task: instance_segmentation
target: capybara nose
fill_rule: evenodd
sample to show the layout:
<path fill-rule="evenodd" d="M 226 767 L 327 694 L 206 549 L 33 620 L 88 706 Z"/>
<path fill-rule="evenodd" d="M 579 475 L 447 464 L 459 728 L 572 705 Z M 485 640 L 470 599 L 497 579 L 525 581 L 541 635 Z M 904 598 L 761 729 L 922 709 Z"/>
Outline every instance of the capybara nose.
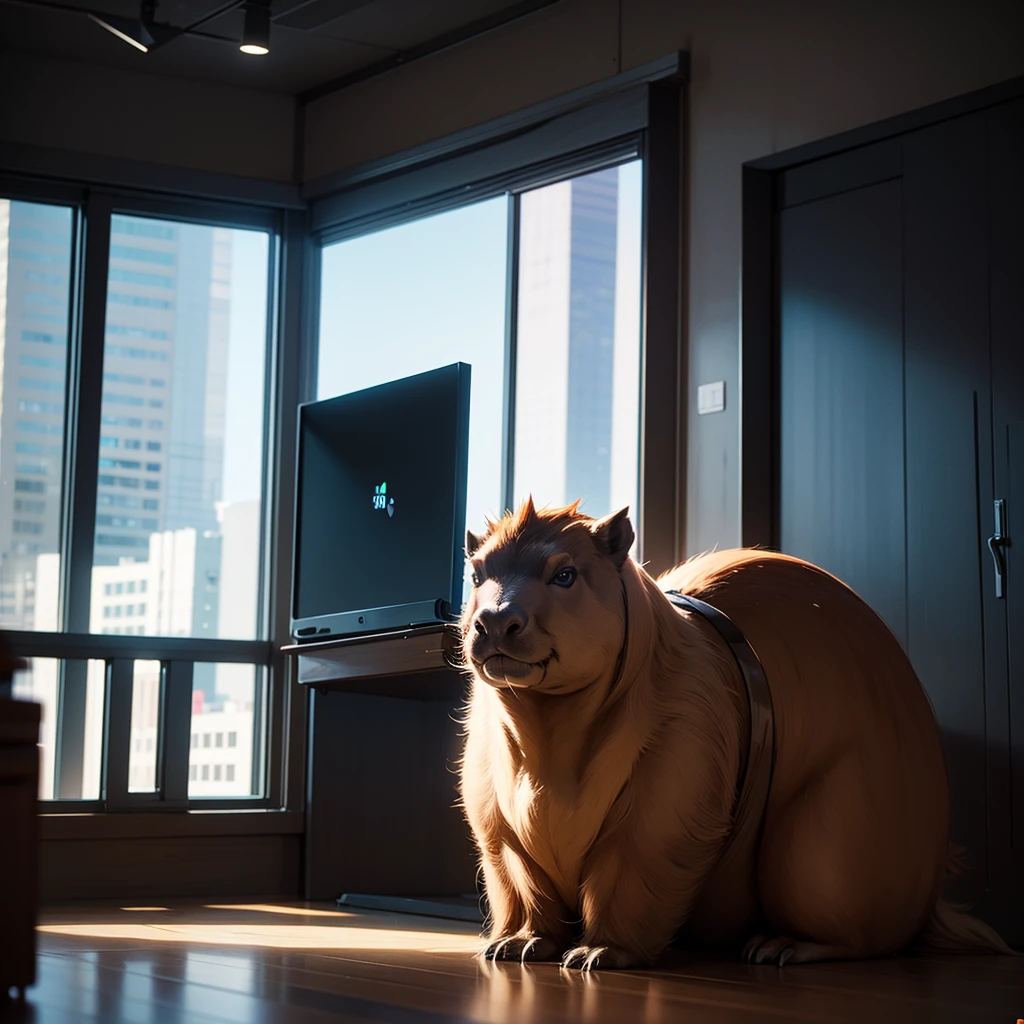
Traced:
<path fill-rule="evenodd" d="M 478 612 L 475 623 L 475 627 L 478 632 L 486 636 L 493 644 L 498 645 L 522 632 L 526 627 L 528 620 L 526 613 L 520 606 L 510 603 L 499 609 L 483 609 Z"/>

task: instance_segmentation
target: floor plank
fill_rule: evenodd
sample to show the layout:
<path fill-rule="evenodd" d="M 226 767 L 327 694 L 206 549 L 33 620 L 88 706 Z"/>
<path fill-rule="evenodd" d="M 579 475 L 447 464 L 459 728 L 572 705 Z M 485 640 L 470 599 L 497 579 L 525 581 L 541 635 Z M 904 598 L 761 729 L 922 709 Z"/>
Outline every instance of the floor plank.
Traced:
<path fill-rule="evenodd" d="M 375 912 L 341 912 L 327 904 L 233 904 L 176 902 L 152 908 L 88 904 L 46 910 L 39 926 L 39 978 L 23 1005 L 9 1004 L 2 1018 L 38 1024 L 92 1022 L 107 1024 L 320 1024 L 327 1021 L 409 1024 L 554 1024 L 565 1021 L 712 1024 L 740 1019 L 751 1021 L 963 1022 L 1015 1021 L 1024 1015 L 1024 963 L 1001 957 L 904 957 L 875 961 L 763 967 L 672 950 L 656 970 L 580 974 L 560 971 L 555 965 L 483 964 L 472 955 L 479 946 L 478 928 L 470 923 Z"/>

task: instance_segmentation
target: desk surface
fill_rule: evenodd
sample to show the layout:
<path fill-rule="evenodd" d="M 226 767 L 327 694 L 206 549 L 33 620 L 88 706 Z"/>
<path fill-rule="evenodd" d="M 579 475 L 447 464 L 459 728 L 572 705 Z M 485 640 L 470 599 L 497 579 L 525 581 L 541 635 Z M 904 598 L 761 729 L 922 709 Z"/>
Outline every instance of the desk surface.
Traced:
<path fill-rule="evenodd" d="M 452 626 L 426 626 L 375 634 L 294 644 L 282 648 L 282 653 L 297 656 L 298 684 L 322 689 L 419 699 L 458 699 L 465 693 L 466 678 L 459 668 L 461 638 L 457 628 Z"/>

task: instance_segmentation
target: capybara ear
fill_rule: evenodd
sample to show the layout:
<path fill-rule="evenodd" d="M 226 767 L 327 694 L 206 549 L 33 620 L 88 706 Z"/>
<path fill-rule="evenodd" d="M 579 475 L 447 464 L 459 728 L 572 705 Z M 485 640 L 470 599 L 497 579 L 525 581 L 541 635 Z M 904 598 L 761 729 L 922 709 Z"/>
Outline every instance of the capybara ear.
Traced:
<path fill-rule="evenodd" d="M 617 566 L 622 566 L 633 543 L 635 535 L 628 517 L 629 508 L 627 507 L 593 522 L 591 530 L 598 548 L 612 559 Z"/>
<path fill-rule="evenodd" d="M 467 558 L 471 558 L 479 548 L 483 542 L 483 538 L 476 535 L 468 529 L 466 533 L 465 550 Z"/>

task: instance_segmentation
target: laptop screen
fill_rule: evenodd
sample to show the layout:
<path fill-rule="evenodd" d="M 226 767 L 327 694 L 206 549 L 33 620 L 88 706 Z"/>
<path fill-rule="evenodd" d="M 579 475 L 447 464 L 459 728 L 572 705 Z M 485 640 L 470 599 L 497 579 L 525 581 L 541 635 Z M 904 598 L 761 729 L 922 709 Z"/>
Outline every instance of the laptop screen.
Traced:
<path fill-rule="evenodd" d="M 300 408 L 293 617 L 294 621 L 339 613 L 445 599 L 458 611 L 462 590 L 470 367 L 465 363 L 452 365 L 332 399 L 306 404 Z"/>

